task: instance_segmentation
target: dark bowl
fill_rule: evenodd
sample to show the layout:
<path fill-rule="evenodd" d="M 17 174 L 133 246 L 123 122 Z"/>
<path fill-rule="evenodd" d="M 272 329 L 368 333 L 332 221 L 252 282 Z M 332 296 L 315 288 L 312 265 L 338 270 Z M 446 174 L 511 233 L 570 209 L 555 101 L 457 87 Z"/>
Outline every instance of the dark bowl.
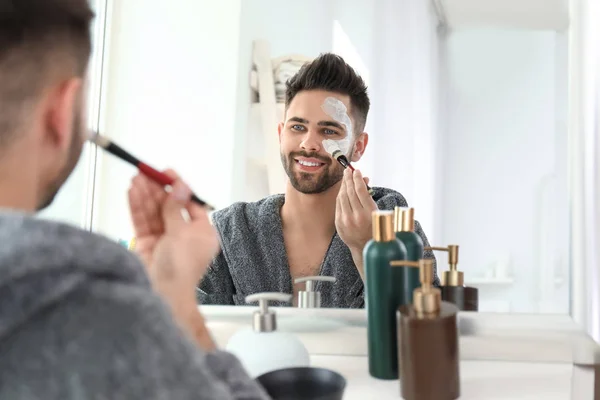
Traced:
<path fill-rule="evenodd" d="M 342 400 L 346 385 L 346 379 L 336 372 L 323 368 L 301 367 L 287 368 L 269 372 L 258 377 L 256 379 L 264 388 L 273 400 Z"/>

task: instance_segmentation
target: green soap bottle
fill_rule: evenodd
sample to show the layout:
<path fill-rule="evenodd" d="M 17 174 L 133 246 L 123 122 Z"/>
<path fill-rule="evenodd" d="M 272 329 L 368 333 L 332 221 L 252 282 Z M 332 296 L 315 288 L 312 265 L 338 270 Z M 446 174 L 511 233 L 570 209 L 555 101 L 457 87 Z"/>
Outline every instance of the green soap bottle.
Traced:
<path fill-rule="evenodd" d="M 411 261 L 416 263 L 423 257 L 424 247 L 422 239 L 415 231 L 414 208 L 402 207 L 396 207 L 394 211 L 394 229 L 396 238 L 404 244 L 407 251 L 407 261 Z M 401 282 L 395 293 L 398 306 L 412 304 L 414 290 L 422 285 L 420 284 L 419 267 L 404 265 L 394 267 L 392 274 L 398 275 L 395 280 Z"/>
<path fill-rule="evenodd" d="M 363 251 L 363 261 L 366 282 L 365 291 L 365 299 L 368 323 L 367 331 L 368 337 L 368 350 L 369 372 L 372 377 L 384 380 L 391 380 L 398 379 L 397 327 L 396 318 L 398 306 L 393 294 L 399 282 L 394 282 L 390 262 L 394 260 L 405 260 L 407 255 L 406 247 L 396 238 L 393 227 L 393 211 L 375 210 L 372 215 L 373 238 L 366 245 Z"/>

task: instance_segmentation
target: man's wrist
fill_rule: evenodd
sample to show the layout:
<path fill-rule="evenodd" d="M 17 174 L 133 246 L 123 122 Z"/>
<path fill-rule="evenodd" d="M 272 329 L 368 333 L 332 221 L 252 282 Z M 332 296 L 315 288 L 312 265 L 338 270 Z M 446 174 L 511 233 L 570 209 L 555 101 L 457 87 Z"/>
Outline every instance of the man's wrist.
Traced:
<path fill-rule="evenodd" d="M 210 352 L 216 350 L 217 347 L 206 325 L 204 318 L 196 306 L 195 312 L 191 312 L 189 316 L 186 319 L 186 325 L 190 334 L 199 346 L 206 351 Z"/>
<path fill-rule="evenodd" d="M 354 247 L 350 248 L 351 255 L 356 264 L 358 261 L 362 266 L 363 258 L 363 254 L 364 246 L 359 248 L 358 247 Z"/>
<path fill-rule="evenodd" d="M 363 250 L 361 247 L 360 249 L 354 248 L 350 248 L 351 255 L 354 262 L 356 268 L 363 281 L 365 280 L 364 272 L 363 257 Z"/>
<path fill-rule="evenodd" d="M 362 252 L 364 248 L 364 246 L 360 247 L 361 246 L 351 246 L 349 248 L 353 257 L 356 256 L 362 256 Z"/>
<path fill-rule="evenodd" d="M 176 306 L 171 305 L 173 314 L 176 321 L 186 333 L 190 335 L 195 342 L 203 349 L 206 351 L 213 351 L 216 349 L 216 345 L 206 325 L 205 320 L 199 309 L 195 300 L 193 302 L 187 301 L 184 303 L 180 303 Z"/>
<path fill-rule="evenodd" d="M 173 282 L 161 281 L 163 282 L 155 282 L 154 288 L 168 305 L 175 321 L 180 327 L 184 331 L 193 338 L 200 347 L 207 351 L 212 351 L 217 348 L 205 324 L 204 318 L 200 312 L 198 306 L 195 291 L 195 287 L 190 288 L 188 282 L 184 285 Z"/>

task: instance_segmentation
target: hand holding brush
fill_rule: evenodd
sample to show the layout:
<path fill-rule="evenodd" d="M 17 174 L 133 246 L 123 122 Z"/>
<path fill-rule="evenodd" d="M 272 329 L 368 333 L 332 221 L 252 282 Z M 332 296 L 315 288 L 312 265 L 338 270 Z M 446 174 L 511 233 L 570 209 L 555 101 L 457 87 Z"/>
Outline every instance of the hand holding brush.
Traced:
<path fill-rule="evenodd" d="M 326 151 L 343 166 L 355 172 L 355 168 L 351 164 L 347 158 L 342 152 L 340 148 L 337 143 L 333 140 L 323 140 L 323 146 Z M 374 193 L 373 189 L 367 184 L 367 189 L 371 197 Z"/>
<path fill-rule="evenodd" d="M 141 161 L 125 150 L 113 142 L 97 133 L 93 133 L 89 136 L 89 140 L 98 146 L 124 161 L 136 167 L 142 173 L 157 183 L 165 187 L 169 187 L 173 185 L 175 179 L 157 170 L 145 163 Z M 211 212 L 215 208 L 211 206 L 192 193 L 191 200 L 195 203 L 206 208 Z"/>

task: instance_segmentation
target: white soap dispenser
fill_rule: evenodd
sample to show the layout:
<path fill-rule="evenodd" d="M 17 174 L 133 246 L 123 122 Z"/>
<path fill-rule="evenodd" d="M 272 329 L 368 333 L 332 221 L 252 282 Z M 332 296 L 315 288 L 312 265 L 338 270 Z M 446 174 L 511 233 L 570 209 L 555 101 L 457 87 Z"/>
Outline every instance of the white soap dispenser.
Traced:
<path fill-rule="evenodd" d="M 293 298 L 290 294 L 266 292 L 250 295 L 245 298 L 246 303 L 259 302 L 259 310 L 253 314 L 253 327 L 240 330 L 232 336 L 226 346 L 226 351 L 236 355 L 251 377 L 255 378 L 265 373 L 281 369 L 295 367 L 306 367 L 310 365 L 310 356 L 304 345 L 297 337 L 290 333 L 277 331 L 276 314 L 268 308 L 268 301 L 275 301 L 288 302 Z"/>
<path fill-rule="evenodd" d="M 320 292 L 314 291 L 314 282 L 318 281 L 327 282 L 335 282 L 337 278 L 328 276 L 309 276 L 295 279 L 294 283 L 301 283 L 306 282 L 305 291 L 299 291 L 298 296 L 298 308 L 321 308 L 321 296 Z"/>

